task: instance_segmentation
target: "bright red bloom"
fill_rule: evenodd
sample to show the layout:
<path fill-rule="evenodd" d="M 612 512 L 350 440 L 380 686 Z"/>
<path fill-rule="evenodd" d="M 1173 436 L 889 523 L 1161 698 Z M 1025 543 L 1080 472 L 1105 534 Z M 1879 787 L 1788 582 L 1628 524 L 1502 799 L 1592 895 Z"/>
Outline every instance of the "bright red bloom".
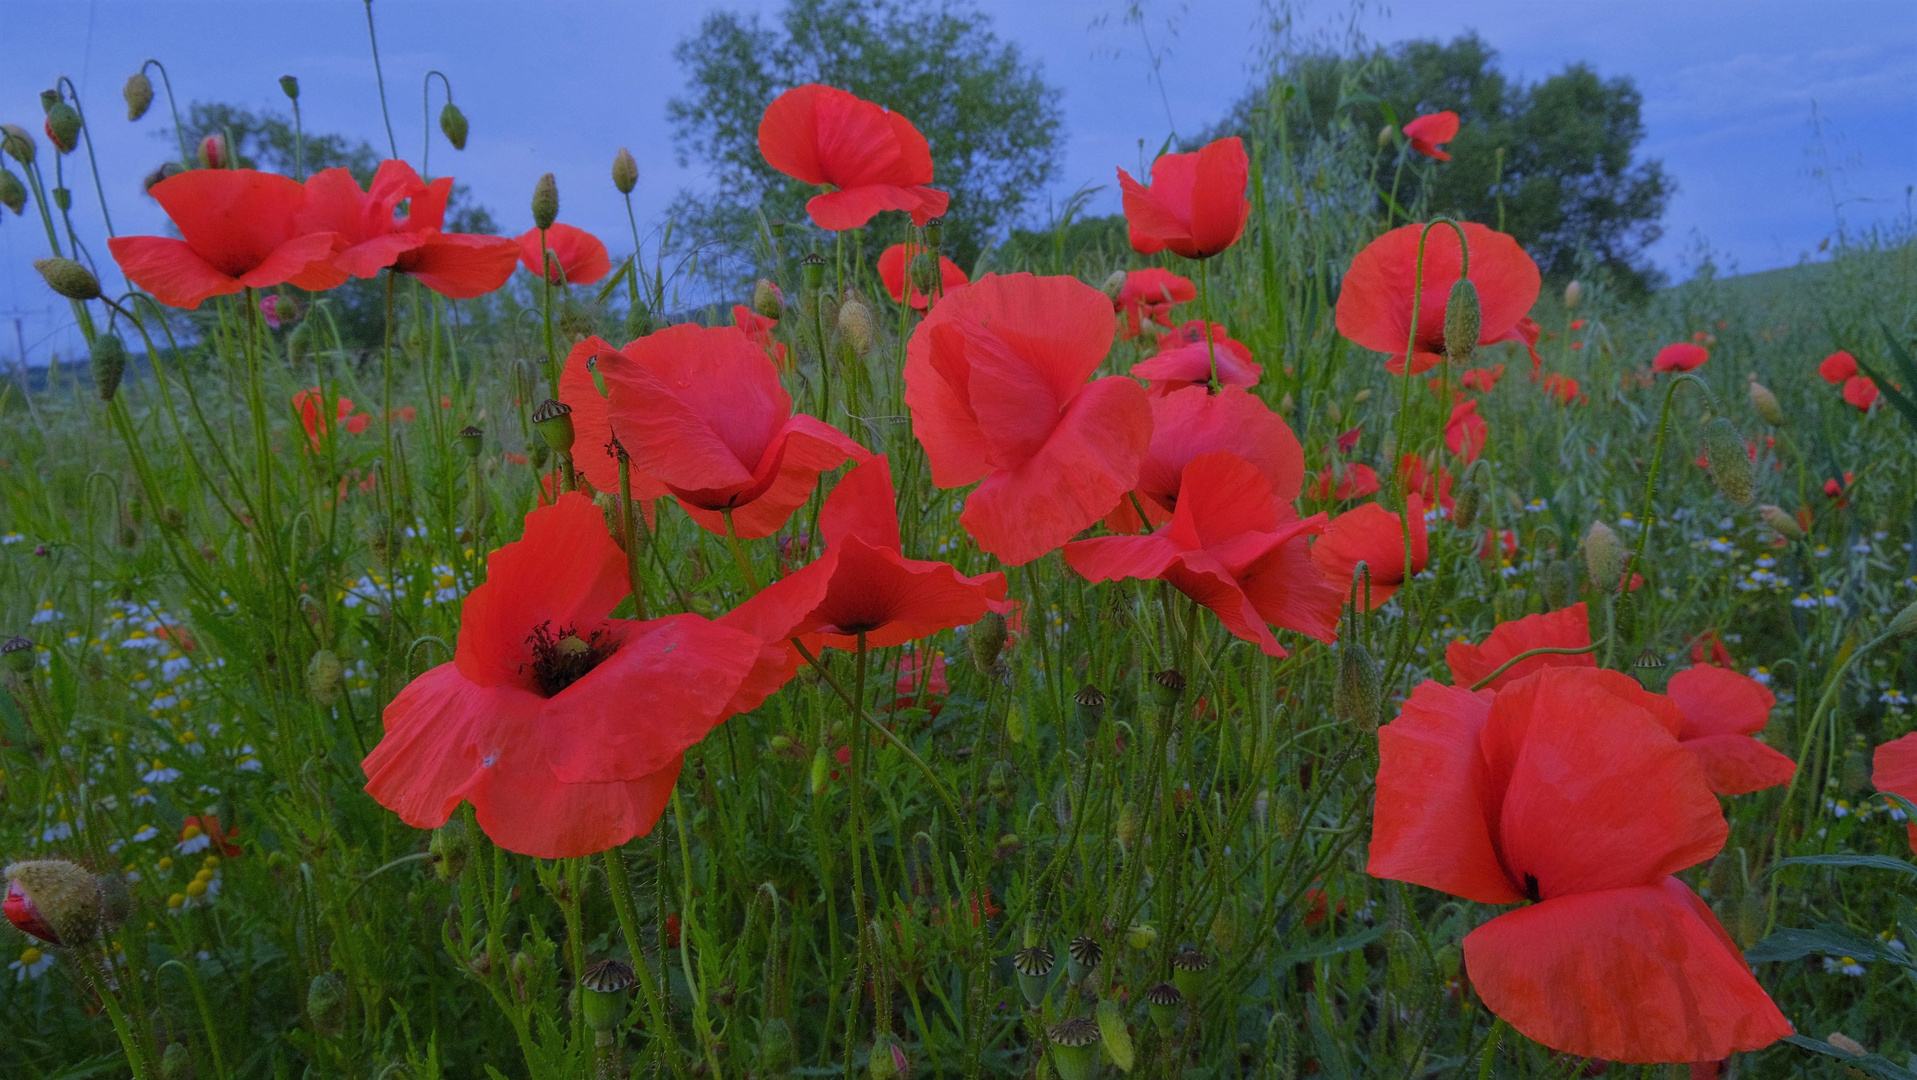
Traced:
<path fill-rule="evenodd" d="M 1733 660 L 1717 631 L 1712 629 L 1694 639 L 1690 644 L 1690 654 L 1692 665 L 1697 666 L 1708 664 L 1725 667 L 1733 666 Z"/>
<path fill-rule="evenodd" d="M 1436 505 L 1441 511 L 1448 513 L 1455 505 L 1455 499 L 1452 494 L 1454 479 L 1447 469 L 1441 465 L 1429 468 L 1422 457 L 1412 454 L 1402 456 L 1399 465 L 1399 477 L 1408 491 L 1421 495 L 1426 506 Z"/>
<path fill-rule="evenodd" d="M 1440 161 L 1450 161 L 1449 153 L 1438 148 L 1437 144 L 1448 142 L 1457 136 L 1461 121 L 1457 114 L 1451 111 L 1441 112 L 1420 116 L 1403 125 L 1402 131 L 1414 151 Z"/>
<path fill-rule="evenodd" d="M 363 434 L 370 424 L 371 418 L 369 414 L 362 413 L 346 417 L 344 428 L 353 435 Z"/>
<path fill-rule="evenodd" d="M 889 209 L 908 212 L 917 226 L 945 213 L 950 194 L 932 189 L 933 165 L 927 141 L 908 119 L 846 91 L 817 84 L 806 84 L 784 92 L 767 107 L 757 132 L 762 155 L 771 167 L 804 183 L 831 186 L 839 190 L 815 196 L 806 203 L 809 215 L 820 228 L 836 231 L 862 227 L 876 214 Z"/>
<path fill-rule="evenodd" d="M 1207 342 L 1203 320 L 1194 320 L 1171 332 L 1160 336 L 1156 355 L 1131 367 L 1130 373 L 1133 377 L 1146 380 L 1153 394 L 1157 397 L 1183 387 L 1211 383 L 1214 359 L 1220 386 L 1250 387 L 1257 384 L 1262 370 L 1247 346 L 1230 338 L 1222 324 L 1211 323 L 1211 339 Z"/>
<path fill-rule="evenodd" d="M 734 303 L 732 310 L 734 325 L 746 334 L 748 338 L 767 352 L 776 366 L 782 371 L 786 370 L 787 347 L 785 343 L 776 341 L 772 331 L 777 325 L 778 319 L 760 315 L 744 305 Z"/>
<path fill-rule="evenodd" d="M 1114 318 L 1106 296 L 1074 278 L 1022 274 L 987 276 L 946 296 L 914 331 L 907 347 L 904 397 L 937 487 L 954 488 L 982 481 L 967 499 L 960 521 L 980 546 L 1008 565 L 1022 565 L 1052 550 L 1107 513 L 1136 482 L 1152 431 L 1151 401 L 1142 385 L 1121 375 L 1086 382 L 1102 362 L 1112 342 Z"/>
<path fill-rule="evenodd" d="M 1342 596 L 1349 596 L 1362 606 L 1369 595 L 1368 610 L 1374 610 L 1386 603 L 1404 582 L 1424 569 L 1429 554 L 1423 500 L 1415 493 L 1408 497 L 1410 549 L 1405 546 L 1406 523 L 1399 513 L 1391 512 L 1378 503 L 1366 503 L 1332 519 L 1322 535 L 1312 546 L 1311 557 Z M 1368 569 L 1368 587 L 1353 581 L 1358 562 L 1364 562 Z"/>
<path fill-rule="evenodd" d="M 1860 411 L 1868 411 L 1879 395 L 1879 391 L 1872 379 L 1862 376 L 1853 376 L 1845 381 L 1843 389 L 1843 397 L 1846 402 Z"/>
<path fill-rule="evenodd" d="M 1319 501 L 1343 501 L 1355 498 L 1364 498 L 1379 491 L 1381 487 L 1379 477 L 1371 467 L 1360 463 L 1348 463 L 1341 466 L 1328 465 L 1320 473 L 1310 491 L 1310 498 Z"/>
<path fill-rule="evenodd" d="M 571 452 L 575 468 L 596 491 L 619 493 L 618 444 L 611 425 L 608 375 L 618 372 L 632 360 L 595 335 L 575 344 L 561 371 L 558 400 L 569 407 L 575 440 Z M 665 485 L 628 460 L 628 481 L 633 499 L 640 504 L 649 522 L 653 521 L 652 501 L 671 493 Z"/>
<path fill-rule="evenodd" d="M 843 433 L 813 416 L 792 413 L 790 396 L 781 385 L 773 361 L 738 328 L 683 324 L 665 328 L 628 344 L 622 353 L 630 363 L 602 362 L 599 372 L 610 391 L 609 424 L 634 466 L 663 483 L 696 522 L 718 535 L 726 534 L 725 512 L 730 511 L 737 536 L 749 539 L 771 536 L 808 499 L 820 473 L 851 459 L 866 460 L 869 452 Z"/>
<path fill-rule="evenodd" d="M 1444 437 L 1447 448 L 1467 464 L 1476 460 L 1484 447 L 1488 434 L 1488 425 L 1477 413 L 1478 401 L 1468 400 L 1460 403 L 1453 408 L 1445 428 Z"/>
<path fill-rule="evenodd" d="M 1340 453 L 1348 453 L 1355 448 L 1361 436 L 1363 425 L 1361 424 L 1336 436 L 1335 442 L 1337 449 Z"/>
<path fill-rule="evenodd" d="M 1917 732 L 1880 745 L 1874 750 L 1872 784 L 1879 791 L 1900 796 L 1907 799 L 1917 800 Z M 1907 826 L 1907 838 L 1917 850 L 1917 818 L 1913 818 Z"/>
<path fill-rule="evenodd" d="M 1542 335 L 1542 327 L 1527 315 L 1518 319 L 1511 329 L 1497 340 L 1516 342 L 1524 347 L 1532 360 L 1533 368 L 1532 376 L 1535 381 L 1543 359 L 1535 348 Z"/>
<path fill-rule="evenodd" d="M 1214 612 L 1230 632 L 1276 658 L 1288 655 L 1270 631 L 1269 622 L 1323 641 L 1335 639 L 1341 592 L 1315 565 L 1306 537 L 1324 529 L 1323 514 L 1300 521 L 1287 502 L 1277 498 L 1259 467 L 1227 451 L 1199 455 L 1183 468 L 1177 507 L 1168 526 L 1146 536 L 1097 538 L 1065 544 L 1064 557 L 1072 568 L 1091 582 L 1127 579 L 1163 579 Z"/>
<path fill-rule="evenodd" d="M 301 232 L 296 220 L 305 198 L 305 189 L 292 178 L 248 169 L 200 169 L 178 173 L 149 189 L 181 233 L 181 239 L 150 236 L 116 237 L 108 240 L 108 247 L 128 279 L 168 306 L 193 310 L 210 297 L 291 282 L 304 288 L 326 288 L 338 282 L 329 262 L 336 238 L 329 232 Z"/>
<path fill-rule="evenodd" d="M 1425 241 L 1421 287 L 1416 284 L 1419 245 L 1424 226 L 1411 223 L 1376 238 L 1354 258 L 1337 303 L 1336 321 L 1339 331 L 1356 343 L 1391 356 L 1387 369 L 1402 376 L 1407 342 L 1413 342 L 1412 374 L 1419 374 L 1438 364 L 1445 350 L 1444 327 L 1449 294 L 1460 273 L 1461 255 L 1457 233 L 1447 225 L 1431 229 Z M 1471 252 L 1469 277 L 1479 293 L 1481 316 L 1480 345 L 1507 339 L 1538 297 L 1541 280 L 1537 266 L 1512 237 L 1473 223 L 1462 225 Z M 1413 301 L 1420 296 L 1415 339 L 1411 333 Z"/>
<path fill-rule="evenodd" d="M 1675 343 L 1664 347 L 1657 353 L 1653 361 L 1652 367 L 1655 372 L 1688 372 L 1704 364 L 1709 358 L 1709 352 L 1700 345 L 1689 343 Z"/>
<path fill-rule="evenodd" d="M 988 610 L 1005 609 L 1006 578 L 999 571 L 970 578 L 948 564 L 903 557 L 888 459 L 880 454 L 849 470 L 826 499 L 819 521 L 826 552 L 818 559 L 765 588 L 720 621 L 749 632 L 767 644 L 784 646 L 796 665 L 796 651 L 784 643 L 796 637 L 815 655 L 824 646 L 853 651 L 862 632 L 868 649 L 897 645 L 978 620 Z"/>
<path fill-rule="evenodd" d="M 473 298 L 498 289 L 510 276 L 521 255 L 518 245 L 506 237 L 445 233 L 441 231 L 453 180 L 445 176 L 428 184 L 403 160 L 382 161 L 368 191 L 363 191 L 346 168 L 326 169 L 305 181 L 305 201 L 296 219 L 300 231 L 335 233 L 337 250 L 331 258 L 338 284 L 351 277 L 372 278 L 385 268 L 411 274 L 435 291 L 454 299 Z M 405 216 L 394 216 L 402 202 L 409 206 Z"/>
<path fill-rule="evenodd" d="M 298 414 L 312 449 L 316 452 L 321 449 L 324 437 L 332 429 L 333 421 L 345 421 L 346 429 L 355 434 L 363 432 L 370 418 L 364 415 L 353 416 L 354 404 L 352 400 L 343 396 L 336 399 L 335 417 L 329 419 L 324 412 L 324 397 L 319 387 L 311 387 L 293 394 L 292 403 Z"/>
<path fill-rule="evenodd" d="M 896 707 L 924 707 L 935 717 L 941 711 L 943 702 L 934 699 L 943 698 L 949 691 L 946 656 L 943 651 L 932 652 L 929 663 L 924 661 L 921 648 L 913 647 L 902 650 L 898 676 L 895 681 Z"/>
<path fill-rule="evenodd" d="M 1445 651 L 1453 685 L 1470 689 L 1516 655 L 1537 648 L 1582 648 L 1591 645 L 1587 606 L 1581 602 L 1552 613 L 1536 614 L 1498 624 L 1482 644 L 1474 645 L 1464 641 L 1451 642 Z M 1546 667 L 1595 667 L 1597 662 L 1592 652 L 1577 654 L 1544 654 L 1521 661 L 1485 686 L 1494 692 Z"/>
<path fill-rule="evenodd" d="M 1142 255 L 1168 249 L 1188 259 L 1204 259 L 1230 248 L 1242 234 L 1250 213 L 1246 195 L 1250 165 L 1241 138 L 1229 137 L 1212 142 L 1195 153 L 1161 155 L 1152 165 L 1150 186 L 1141 185 L 1122 168 L 1118 172 L 1131 244 Z"/>
<path fill-rule="evenodd" d="M 1854 480 L 1854 474 L 1846 471 L 1841 482 L 1835 478 L 1827 479 L 1823 487 L 1823 491 L 1827 497 L 1835 501 L 1840 509 L 1848 504 L 1847 492 Z"/>
<path fill-rule="evenodd" d="M 1668 683 L 1667 696 L 1681 712 L 1682 725 L 1677 734 L 1682 745 L 1696 756 L 1713 791 L 1723 795 L 1743 794 L 1787 783 L 1795 772 L 1794 760 L 1752 737 L 1766 726 L 1776 697 L 1756 680 L 1723 667 L 1701 665 L 1674 674 Z"/>
<path fill-rule="evenodd" d="M 1586 320 L 1580 318 L 1572 320 L 1568 325 L 1568 328 L 1573 331 L 1582 329 L 1586 324 Z"/>
<path fill-rule="evenodd" d="M 1201 387 L 1188 387 L 1151 399 L 1151 439 L 1133 492 L 1139 504 L 1124 496 L 1105 518 L 1106 527 L 1116 532 L 1135 533 L 1170 519 L 1177 504 L 1186 467 L 1198 455 L 1225 450 L 1257 466 L 1280 503 L 1294 504 L 1303 485 L 1304 467 L 1302 447 L 1289 426 L 1258 398 L 1237 386 L 1213 394 Z M 1138 505 L 1143 506 L 1149 522 L 1139 522 Z"/>
<path fill-rule="evenodd" d="M 919 289 L 910 272 L 912 263 L 917 255 L 926 250 L 915 243 L 893 244 L 882 252 L 877 262 L 877 271 L 886 290 L 895 302 L 906 302 L 908 296 L 912 307 L 924 311 L 933 300 Z M 969 278 L 965 271 L 949 258 L 940 255 L 938 259 L 941 286 L 939 291 L 941 295 L 969 283 Z"/>
<path fill-rule="evenodd" d="M 1826 357 L 1819 365 L 1818 372 L 1825 381 L 1832 384 L 1841 384 L 1858 374 L 1858 366 L 1854 357 L 1846 351 L 1838 351 Z"/>
<path fill-rule="evenodd" d="M 1557 373 L 1553 373 L 1544 377 L 1542 386 L 1547 395 L 1555 399 L 1561 404 L 1571 404 L 1580 398 L 1580 388 L 1577 380 Z"/>
<path fill-rule="evenodd" d="M 51 923 L 24 889 L 16 877 L 8 881 L 4 899 L 0 901 L 0 913 L 21 932 L 43 942 L 57 946 L 65 944 Z"/>
<path fill-rule="evenodd" d="M 548 276 L 555 284 L 584 285 L 599 281 L 612 271 L 606 245 L 591 233 L 566 223 L 554 223 L 545 233 L 545 248 L 551 251 L 554 264 Z M 517 238 L 520 263 L 531 273 L 539 275 L 545 265 L 541 244 L 541 231 L 534 227 Z"/>
<path fill-rule="evenodd" d="M 1518 549 L 1518 539 L 1516 531 L 1508 529 L 1495 532 L 1487 527 L 1484 532 L 1484 537 L 1476 554 L 1479 559 L 1484 560 L 1500 557 L 1508 558 L 1514 556 Z"/>
<path fill-rule="evenodd" d="M 738 708 L 735 699 L 759 657 L 759 639 L 688 613 L 643 622 L 607 618 L 628 592 L 625 556 L 608 535 L 602 514 L 585 495 L 573 491 L 527 515 L 525 536 L 489 555 L 487 580 L 465 597 L 455 659 L 430 670 L 406 686 L 384 712 L 385 737 L 364 763 L 369 794 L 415 828 L 437 828 L 462 801 L 472 803 L 480 827 L 506 850 L 541 858 L 577 857 L 604 850 L 650 831 L 669 798 L 687 749 Z"/>
<path fill-rule="evenodd" d="M 1118 297 L 1113 302 L 1114 313 L 1123 313 L 1125 318 L 1119 329 L 1121 339 L 1129 340 L 1141 332 L 1143 322 L 1149 320 L 1168 328 L 1172 326 L 1170 311 L 1172 307 L 1195 300 L 1197 296 L 1196 287 L 1192 281 L 1165 269 L 1152 267 L 1128 271 Z"/>
<path fill-rule="evenodd" d="M 1469 369 L 1462 374 L 1460 382 L 1464 388 L 1489 393 L 1505 373 L 1505 365 L 1498 364 L 1491 367 Z"/>
<path fill-rule="evenodd" d="M 1367 869 L 1374 876 L 1412 882 L 1487 904 L 1534 903 L 1491 920 L 1465 937 L 1463 949 L 1471 984 L 1491 1010 L 1529 1038 L 1562 1052 L 1632 1063 L 1718 1060 L 1789 1036 L 1793 1029 L 1753 978 L 1749 966 L 1705 904 L 1671 874 L 1716 855 L 1729 829 L 1695 756 L 1680 746 L 1671 713 L 1628 677 L 1608 670 L 1555 668 L 1539 672 L 1488 696 L 1427 681 L 1415 689 L 1395 721 L 1381 729 L 1374 830 Z"/>

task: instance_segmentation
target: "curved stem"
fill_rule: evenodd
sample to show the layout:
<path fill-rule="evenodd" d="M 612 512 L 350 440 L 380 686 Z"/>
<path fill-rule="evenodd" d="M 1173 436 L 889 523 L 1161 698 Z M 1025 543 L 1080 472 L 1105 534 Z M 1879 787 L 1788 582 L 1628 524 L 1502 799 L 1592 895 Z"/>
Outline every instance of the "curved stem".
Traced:
<path fill-rule="evenodd" d="M 110 216 L 93 146 L 89 126 L 86 121 L 77 90 L 69 79 L 64 75 L 59 78 L 59 85 L 64 87 L 72 102 L 74 108 L 81 118 L 81 133 L 86 142 L 90 168 L 96 187 L 96 192 L 108 236 L 113 238 L 116 234 Z"/>
<path fill-rule="evenodd" d="M 448 105 L 452 104 L 452 94 L 449 81 L 443 73 L 436 70 L 429 70 L 424 77 L 422 96 L 422 155 L 420 173 L 422 180 L 430 179 L 429 160 L 432 127 L 430 113 L 430 84 L 434 76 L 439 77 L 445 89 Z"/>
<path fill-rule="evenodd" d="M 163 64 L 156 59 L 148 58 L 140 67 L 143 74 L 148 66 L 158 69 L 162 77 L 162 82 L 167 94 L 168 102 L 181 155 L 181 162 L 183 166 L 190 169 L 194 165 L 186 144 L 185 132 L 180 120 L 175 97 L 170 84 L 170 79 Z"/>
<path fill-rule="evenodd" d="M 392 158 L 398 159 L 397 145 L 393 133 L 377 46 L 377 38 L 372 8 L 372 0 L 365 0 L 365 5 L 369 36 L 382 110 L 382 115 L 389 141 L 389 147 Z"/>
<path fill-rule="evenodd" d="M 1630 590 L 1628 586 L 1636 566 L 1642 562 L 1654 522 L 1654 496 L 1666 444 L 1675 393 L 1682 383 L 1691 382 L 1703 389 L 1709 398 L 1709 388 L 1699 378 L 1688 373 L 1677 373 L 1667 388 L 1661 412 L 1652 461 L 1646 482 L 1637 543 L 1626 561 L 1621 579 L 1615 587 L 1618 605 L 1629 604 Z M 1613 651 L 1608 648 L 1602 666 L 1609 667 L 1613 657 Z M 1614 632 L 1609 638 L 1614 647 L 1616 636 Z M 1613 625 L 1622 614 L 1615 611 Z"/>

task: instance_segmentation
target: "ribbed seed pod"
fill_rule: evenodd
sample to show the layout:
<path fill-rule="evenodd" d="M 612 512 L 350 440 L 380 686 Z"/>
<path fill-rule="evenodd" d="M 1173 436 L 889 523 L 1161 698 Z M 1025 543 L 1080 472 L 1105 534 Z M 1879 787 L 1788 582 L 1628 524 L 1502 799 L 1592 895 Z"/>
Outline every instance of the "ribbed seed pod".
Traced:
<path fill-rule="evenodd" d="M 1151 1020 L 1162 1036 L 1172 1035 L 1178 1012 L 1184 1003 L 1184 995 L 1172 983 L 1162 982 L 1149 987 L 1145 994 Z"/>
<path fill-rule="evenodd" d="M 1053 1026 L 1048 1033 L 1053 1063 L 1061 1080 L 1090 1080 L 1097 1073 L 1099 1064 L 1098 1045 L 1101 1039 L 1101 1031 L 1096 1021 L 1087 1017 L 1073 1017 Z"/>
<path fill-rule="evenodd" d="M 1039 944 L 1020 949 L 1014 956 L 1013 965 L 1021 991 L 1031 1008 L 1037 1009 L 1045 996 L 1056 961 L 1055 953 L 1047 946 Z"/>
<path fill-rule="evenodd" d="M 1712 477 L 1721 492 L 1732 502 L 1741 505 L 1748 504 L 1752 499 L 1754 491 L 1754 474 L 1747 451 L 1735 429 L 1727 418 L 1716 417 L 1706 423 L 1702 435 L 1702 443 Z"/>
<path fill-rule="evenodd" d="M 1172 956 L 1173 982 L 1184 997 L 1194 999 L 1201 996 L 1208 971 L 1212 965 L 1210 959 L 1195 948 L 1187 946 Z"/>
<path fill-rule="evenodd" d="M 569 455 L 575 440 L 575 434 L 571 414 L 571 407 L 555 399 L 546 399 L 531 413 L 531 420 L 548 446 L 556 452 Z"/>
<path fill-rule="evenodd" d="M 1068 955 L 1067 974 L 1071 982 L 1076 983 L 1082 982 L 1102 961 L 1103 949 L 1097 940 L 1088 936 L 1080 935 L 1072 939 L 1068 944 Z"/>
<path fill-rule="evenodd" d="M 610 1032 L 624 1019 L 628 991 L 635 981 L 635 971 L 630 965 L 613 958 L 605 958 L 587 967 L 580 978 L 582 1012 L 587 1026 L 596 1033 Z"/>

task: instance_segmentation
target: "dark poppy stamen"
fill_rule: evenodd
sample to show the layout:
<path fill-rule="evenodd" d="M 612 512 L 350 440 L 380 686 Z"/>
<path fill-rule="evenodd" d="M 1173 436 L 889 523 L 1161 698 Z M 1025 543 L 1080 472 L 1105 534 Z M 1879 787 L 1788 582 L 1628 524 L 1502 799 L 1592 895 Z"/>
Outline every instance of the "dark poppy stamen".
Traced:
<path fill-rule="evenodd" d="M 555 632 L 548 621 L 537 626 L 527 639 L 533 658 L 530 668 L 533 681 L 541 695 L 549 698 L 556 695 L 583 677 L 615 651 L 618 644 L 605 631 L 597 630 L 582 636 L 571 627 L 563 627 Z"/>
<path fill-rule="evenodd" d="M 1534 875 L 1527 873 L 1524 877 L 1525 895 L 1533 902 L 1541 901 L 1538 879 Z"/>

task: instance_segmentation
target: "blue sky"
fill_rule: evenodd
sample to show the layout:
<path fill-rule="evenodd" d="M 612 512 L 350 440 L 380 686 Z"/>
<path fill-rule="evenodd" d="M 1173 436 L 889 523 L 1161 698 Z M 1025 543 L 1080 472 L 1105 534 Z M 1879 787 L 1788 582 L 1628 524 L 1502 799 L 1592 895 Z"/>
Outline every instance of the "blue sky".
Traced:
<path fill-rule="evenodd" d="M 1680 279 L 1706 244 L 1721 266 L 1746 272 L 1799 262 L 1843 220 L 1853 228 L 1907 217 L 1917 164 L 1917 8 L 1910 0 L 1557 2 L 1419 0 L 1389 8 L 1322 3 L 1305 6 L 1294 31 L 1305 36 L 1358 32 L 1379 43 L 1476 31 L 1497 51 L 1507 75 L 1534 81 L 1583 60 L 1605 75 L 1631 75 L 1644 95 L 1645 154 L 1662 159 L 1679 185 L 1653 258 Z M 561 184 L 562 218 L 603 235 L 615 250 L 630 246 L 623 207 L 607 176 L 614 152 L 630 146 L 642 169 L 635 202 L 644 229 L 680 189 L 702 184 L 700 168 L 678 166 L 664 109 L 683 81 L 670 50 L 713 9 L 777 12 L 777 0 L 655 2 L 379 0 L 381 55 L 401 153 L 417 163 L 422 133 L 420 82 L 429 68 L 446 72 L 473 131 L 463 154 L 435 142 L 432 171 L 457 175 L 512 233 L 528 225 L 532 181 L 551 170 Z M 361 2 L 353 0 L 199 1 L 45 0 L 9 10 L 9 62 L 0 68 L 0 119 L 40 129 L 38 93 L 66 74 L 79 87 L 99 153 L 109 207 L 120 233 L 164 233 L 164 218 L 137 180 L 169 155 L 163 98 L 141 123 L 126 122 L 119 87 L 147 56 L 166 62 L 179 98 L 283 109 L 277 76 L 298 75 L 308 130 L 348 132 L 385 145 Z M 1255 73 L 1273 0 L 1146 0 L 1143 29 L 1123 22 L 1124 0 L 978 0 L 1003 38 L 1017 43 L 1064 93 L 1064 164 L 1047 197 L 1060 201 L 1083 184 L 1104 185 L 1092 210 L 1117 212 L 1114 165 L 1136 166 L 1139 140 L 1158 147 L 1173 122 L 1184 132 L 1210 124 L 1244 91 Z M 11 319 L 21 317 L 31 363 L 81 347 L 65 311 L 29 266 L 47 250 L 37 221 L 8 215 L 0 228 L 0 359 L 17 355 Z M 89 177 L 71 176 L 76 219 L 99 220 Z M 1145 37 L 1159 54 L 1163 88 L 1148 77 Z M 104 259 L 103 235 L 95 225 L 87 242 Z"/>

